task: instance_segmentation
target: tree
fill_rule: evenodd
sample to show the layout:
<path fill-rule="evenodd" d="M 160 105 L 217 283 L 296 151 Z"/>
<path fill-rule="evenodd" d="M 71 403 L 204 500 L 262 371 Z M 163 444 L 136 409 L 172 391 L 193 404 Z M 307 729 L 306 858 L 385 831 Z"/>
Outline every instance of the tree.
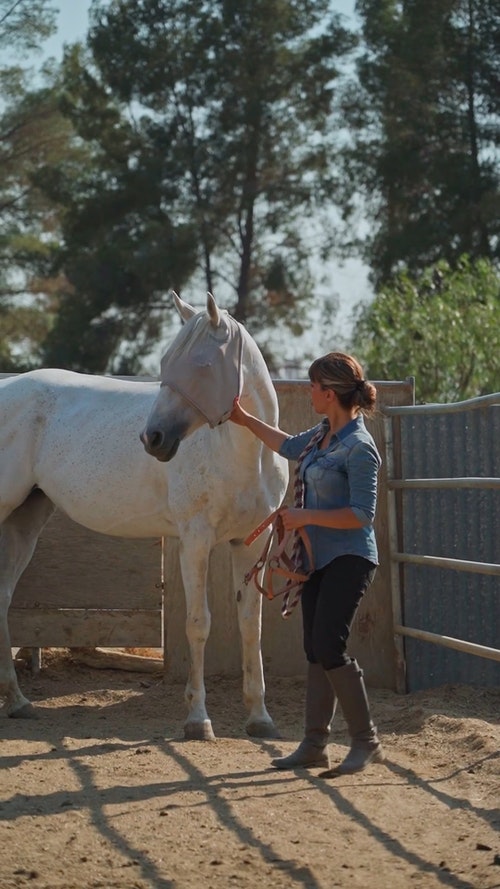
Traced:
<path fill-rule="evenodd" d="M 361 246 L 375 285 L 386 282 L 401 265 L 418 272 L 442 258 L 453 264 L 464 252 L 473 257 L 500 258 L 500 175 L 498 150 L 500 141 L 500 9 L 496 0 L 407 0 L 401 4 L 389 0 L 358 0 L 357 7 L 362 23 L 363 50 L 357 66 L 359 80 L 346 92 L 344 105 L 352 139 L 344 158 L 349 177 L 343 206 L 347 215 L 352 208 L 352 192 L 369 195 L 365 208 L 371 224 Z"/>
<path fill-rule="evenodd" d="M 56 9 L 53 0 L 0 0 L 0 46 L 6 55 L 23 54 L 38 51 L 42 42 L 54 33 Z"/>
<path fill-rule="evenodd" d="M 46 65 L 39 76 L 40 88 L 32 89 L 33 71 L 21 64 L 23 58 L 39 50 L 42 42 L 54 31 L 55 8 L 46 0 L 0 0 L 0 48 L 4 63 L 0 70 L 0 87 L 2 98 L 0 116 L 0 370 L 7 371 L 26 369 L 34 364 L 39 343 L 45 337 L 50 321 L 50 305 L 54 282 L 45 282 L 41 288 L 41 276 L 50 251 L 50 233 L 54 226 L 53 215 L 34 182 L 40 163 L 55 163 L 67 146 L 69 126 L 59 113 L 52 84 L 50 67 Z"/>
<path fill-rule="evenodd" d="M 23 369 L 37 363 L 40 358 L 40 345 L 49 331 L 58 303 L 57 295 L 61 287 L 67 285 L 64 275 L 53 270 L 53 255 L 59 244 L 61 218 L 58 210 L 40 187 L 40 171 L 46 165 L 72 164 L 80 168 L 84 161 L 85 149 L 76 143 L 70 122 L 59 111 L 58 89 L 52 72 L 48 67 L 42 76 L 46 84 L 35 90 L 27 89 L 27 72 L 10 70 L 0 73 L 4 86 L 3 94 L 5 105 L 0 122 L 0 314 L 4 319 L 6 327 L 0 322 L 0 326 L 11 332 L 2 342 L 2 370 Z"/>
<path fill-rule="evenodd" d="M 296 333 L 302 331 L 305 301 L 312 289 L 303 221 L 317 209 L 320 190 L 331 184 L 331 144 L 326 137 L 338 62 L 352 49 L 355 40 L 340 24 L 328 0 L 219 0 L 207 5 L 188 0 L 93 0 L 87 55 L 72 50 L 65 59 L 65 111 L 81 139 L 91 146 L 93 161 L 91 175 L 64 181 L 64 170 L 45 170 L 46 193 L 65 206 L 64 246 L 59 263 L 73 285 L 49 341 L 59 356 L 72 328 L 110 325 L 123 334 L 116 320 L 137 311 L 145 319 L 151 306 L 161 303 L 163 292 L 205 279 L 200 289 L 232 288 L 232 312 L 255 330 L 271 317 L 290 320 Z"/>
<path fill-rule="evenodd" d="M 463 255 L 453 269 L 446 261 L 437 262 L 417 276 L 403 270 L 377 294 L 373 303 L 359 308 L 355 331 L 354 350 L 365 362 L 367 374 L 373 379 L 403 379 L 410 375 L 415 377 L 418 402 L 453 402 L 498 391 L 500 376 L 500 273 L 488 259 L 472 259 Z"/>
<path fill-rule="evenodd" d="M 193 269 L 193 232 L 188 222 L 173 223 L 169 211 L 169 195 L 172 187 L 163 176 L 163 160 L 159 157 L 152 159 L 134 123 L 87 71 L 82 48 L 76 45 L 67 52 L 64 64 L 64 86 L 60 99 L 60 107 L 75 133 L 83 156 L 77 159 L 70 153 L 56 165 L 46 164 L 40 168 L 36 182 L 61 215 L 61 242 L 53 257 L 53 272 L 62 274 L 68 285 L 60 292 L 58 311 L 43 347 L 42 362 L 88 372 L 137 373 L 141 371 L 141 358 L 157 343 L 165 312 L 166 296 L 174 281 L 181 286 Z"/>
<path fill-rule="evenodd" d="M 0 120 L 0 333 L 0 367 L 2 371 L 25 370 L 40 364 L 61 365 L 81 370 L 100 371 L 107 369 L 111 355 L 117 354 L 113 368 L 117 373 L 138 370 L 135 359 L 158 336 L 159 318 L 141 298 L 148 276 L 153 230 L 146 220 L 140 220 L 150 252 L 142 256 L 142 267 L 134 269 L 134 280 L 129 273 L 133 238 L 122 235 L 130 219 L 122 218 L 127 196 L 116 202 L 116 196 L 99 193 L 102 177 L 94 144 L 76 134 L 69 115 L 62 114 L 65 104 L 57 69 L 48 63 L 36 76 L 16 63 L 0 71 L 4 104 Z M 0 2 L 0 44 L 7 41 L 16 52 L 33 52 L 53 30 L 54 10 L 49 2 Z M 89 228 L 95 240 L 82 238 L 86 214 L 76 221 L 75 204 L 81 209 L 85 201 Z M 114 214 L 120 218 L 117 230 L 106 230 L 107 216 L 114 197 Z M 158 245 L 159 252 L 166 253 L 166 237 Z M 175 247 L 169 252 L 175 264 L 177 253 Z M 40 83 L 34 90 L 29 80 Z M 120 294 L 114 301 L 114 287 Z M 133 311 L 128 305 L 136 300 Z"/>

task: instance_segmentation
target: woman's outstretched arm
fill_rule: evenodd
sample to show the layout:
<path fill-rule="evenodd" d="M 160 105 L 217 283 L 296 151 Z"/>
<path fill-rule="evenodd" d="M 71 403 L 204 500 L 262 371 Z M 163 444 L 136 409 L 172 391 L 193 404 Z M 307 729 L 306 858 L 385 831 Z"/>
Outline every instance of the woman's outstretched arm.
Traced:
<path fill-rule="evenodd" d="M 236 397 L 233 404 L 233 409 L 229 419 L 236 424 L 247 428 L 268 447 L 275 452 L 279 452 L 280 448 L 283 443 L 289 436 L 277 427 L 273 427 L 244 410 L 239 403 L 239 398 Z"/>

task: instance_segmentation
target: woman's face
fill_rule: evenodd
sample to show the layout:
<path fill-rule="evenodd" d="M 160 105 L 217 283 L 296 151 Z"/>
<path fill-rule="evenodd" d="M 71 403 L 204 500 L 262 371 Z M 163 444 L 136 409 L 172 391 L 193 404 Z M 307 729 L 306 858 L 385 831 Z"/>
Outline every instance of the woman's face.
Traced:
<path fill-rule="evenodd" d="M 312 381 L 310 384 L 311 398 L 312 406 L 316 413 L 321 414 L 325 414 L 331 397 L 327 394 L 329 390 L 323 388 L 319 382 Z"/>

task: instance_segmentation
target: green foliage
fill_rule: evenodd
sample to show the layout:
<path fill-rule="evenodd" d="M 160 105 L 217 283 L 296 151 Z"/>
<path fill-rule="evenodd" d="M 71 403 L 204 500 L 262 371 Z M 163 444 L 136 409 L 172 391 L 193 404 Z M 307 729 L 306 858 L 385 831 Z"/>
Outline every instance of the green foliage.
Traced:
<path fill-rule="evenodd" d="M 40 362 L 39 348 L 49 329 L 54 308 L 53 295 L 57 280 L 46 277 L 51 263 L 52 243 L 57 225 L 53 208 L 36 186 L 35 179 L 41 164 L 55 163 L 67 152 L 71 127 L 59 113 L 53 75 L 47 64 L 35 80 L 34 72 L 20 64 L 23 57 L 40 50 L 42 42 L 54 32 L 55 6 L 47 0 L 0 0 L 0 49 L 3 63 L 0 69 L 0 90 L 2 101 L 0 112 L 0 369 L 4 372 L 29 369 Z M 32 88 L 37 80 L 39 88 Z"/>
<path fill-rule="evenodd" d="M 87 46 L 68 47 L 61 71 L 46 69 L 36 78 L 19 64 L 23 53 L 34 52 L 54 30 L 55 6 L 51 0 L 0 0 L 0 92 L 0 370 L 46 363 L 95 372 L 137 373 L 161 334 L 172 286 L 199 295 L 209 288 L 254 332 L 273 361 L 290 336 L 300 336 L 321 310 L 314 304 L 316 281 L 308 240 L 324 260 L 328 255 L 327 229 L 317 222 L 328 209 L 337 243 L 335 209 L 346 226 L 345 257 L 358 251 L 369 264 L 379 295 L 361 314 L 358 340 L 373 364 L 372 377 L 415 373 L 421 399 L 449 399 L 498 388 L 497 340 L 491 311 L 498 310 L 494 264 L 500 256 L 500 9 L 497 0 L 357 0 L 362 31 L 356 76 L 344 90 L 344 73 L 357 39 L 344 27 L 330 0 L 93 0 Z M 362 197 L 369 224 L 362 238 L 351 233 Z M 465 336 L 484 330 L 486 346 Z M 444 323 L 433 325 L 436 310 Z"/>
<path fill-rule="evenodd" d="M 55 31 L 55 16 L 56 10 L 51 0 L 0 0 L 0 48 L 6 53 L 29 53 L 40 49 L 40 44 Z"/>
<path fill-rule="evenodd" d="M 11 69 L 0 73 L 0 77 L 5 103 L 4 111 L 0 117 L 0 237 L 4 238 L 12 232 L 26 231 L 28 226 L 33 230 L 50 231 L 51 225 L 50 207 L 36 184 L 36 178 L 41 167 L 45 164 L 56 164 L 71 153 L 71 127 L 59 112 L 57 90 L 52 84 L 33 91 L 28 88 L 26 74 L 19 69 Z M 11 256 L 1 256 L 0 261 L 11 262 Z"/>
<path fill-rule="evenodd" d="M 133 333 L 143 348 L 149 340 L 138 336 L 149 306 L 161 306 L 168 291 L 204 277 L 207 290 L 233 290 L 233 313 L 255 330 L 277 317 L 289 320 L 294 332 L 301 332 L 312 287 L 308 253 L 303 242 L 304 217 L 315 212 L 320 191 L 330 181 L 332 140 L 327 133 L 338 62 L 352 50 L 354 40 L 331 11 L 329 0 L 241 0 L 237 3 L 220 0 L 209 5 L 186 0 L 94 0 L 86 53 L 75 48 L 67 52 L 64 64 L 64 92 L 62 108 L 92 157 L 90 168 L 79 171 L 62 163 L 41 173 L 45 193 L 64 210 L 63 241 L 56 268 L 65 272 L 71 284 L 45 351 L 46 360 L 68 363 L 70 342 L 75 343 L 74 360 L 79 365 L 85 358 L 75 338 L 82 324 L 95 328 L 97 338 L 109 337 L 106 369 L 114 369 L 115 337 Z M 281 278 L 280 292 L 269 285 L 279 266 Z M 86 369 L 96 370 L 97 346 Z"/>
<path fill-rule="evenodd" d="M 58 89 L 52 75 L 47 71 L 45 85 L 34 91 L 28 88 L 28 74 L 19 68 L 2 71 L 0 77 L 4 86 L 5 107 L 0 119 L 0 296 L 4 330 L 10 331 L 1 351 L 0 370 L 9 370 L 17 363 L 20 369 L 38 364 L 43 360 L 40 350 L 57 313 L 57 290 L 66 284 L 63 274 L 56 268 L 54 260 L 60 245 L 62 209 L 57 206 L 43 188 L 43 170 L 50 166 L 55 169 L 63 165 L 82 168 L 86 152 L 75 141 L 71 123 L 60 113 Z"/>
<path fill-rule="evenodd" d="M 387 281 L 401 264 L 417 273 L 442 258 L 453 264 L 461 254 L 494 258 L 500 256 L 500 175 L 498 157 L 500 138 L 500 60 L 498 49 L 500 38 L 500 8 L 496 0 L 414 0 L 403 4 L 388 0 L 358 0 L 357 7 L 362 22 L 363 48 L 358 64 L 358 79 L 343 98 L 351 138 L 345 157 L 344 211 L 347 217 L 353 210 L 353 193 L 367 195 L 366 208 L 371 224 L 361 246 L 376 285 Z"/>
<path fill-rule="evenodd" d="M 67 51 L 64 66 L 64 86 L 60 94 L 59 105 L 73 133 L 73 148 L 55 164 L 48 163 L 39 167 L 35 183 L 58 212 L 61 238 L 52 255 L 51 273 L 63 276 L 66 285 L 59 291 L 59 305 L 43 347 L 42 363 L 90 372 L 136 373 L 140 368 L 140 356 L 149 350 L 159 337 L 166 295 L 174 280 L 182 284 L 193 267 L 192 228 L 183 221 L 174 227 L 168 208 L 172 185 L 163 177 L 164 164 L 161 156 L 153 158 L 135 126 L 87 68 L 81 48 L 77 46 Z"/>
<path fill-rule="evenodd" d="M 403 270 L 388 284 L 381 289 L 370 306 L 359 308 L 353 347 L 365 364 L 367 374 L 373 379 L 403 379 L 409 376 L 415 376 L 417 402 L 452 402 L 498 391 L 500 383 L 500 274 L 490 261 L 462 256 L 454 269 L 445 261 L 438 262 L 416 276 Z"/>

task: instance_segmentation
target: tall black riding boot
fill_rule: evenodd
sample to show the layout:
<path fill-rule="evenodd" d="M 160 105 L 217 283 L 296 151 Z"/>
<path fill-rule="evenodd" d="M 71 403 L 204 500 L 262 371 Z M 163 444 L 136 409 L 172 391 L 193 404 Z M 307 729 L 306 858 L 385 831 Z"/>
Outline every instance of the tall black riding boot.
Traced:
<path fill-rule="evenodd" d="M 354 773 L 362 770 L 372 762 L 381 762 L 384 758 L 382 747 L 377 735 L 377 731 L 371 719 L 362 670 L 354 659 L 351 662 L 342 667 L 330 670 L 325 673 L 328 678 L 341 707 L 348 729 L 351 740 L 351 748 L 346 758 L 337 766 L 322 774 L 321 777 L 334 777 L 338 775 Z"/>
<path fill-rule="evenodd" d="M 272 760 L 272 764 L 275 768 L 283 770 L 298 768 L 329 767 L 329 761 L 327 749 L 332 719 L 334 715 L 336 702 L 332 686 L 321 664 L 308 663 L 305 714 L 305 730 L 304 737 L 296 750 L 290 755 Z"/>

